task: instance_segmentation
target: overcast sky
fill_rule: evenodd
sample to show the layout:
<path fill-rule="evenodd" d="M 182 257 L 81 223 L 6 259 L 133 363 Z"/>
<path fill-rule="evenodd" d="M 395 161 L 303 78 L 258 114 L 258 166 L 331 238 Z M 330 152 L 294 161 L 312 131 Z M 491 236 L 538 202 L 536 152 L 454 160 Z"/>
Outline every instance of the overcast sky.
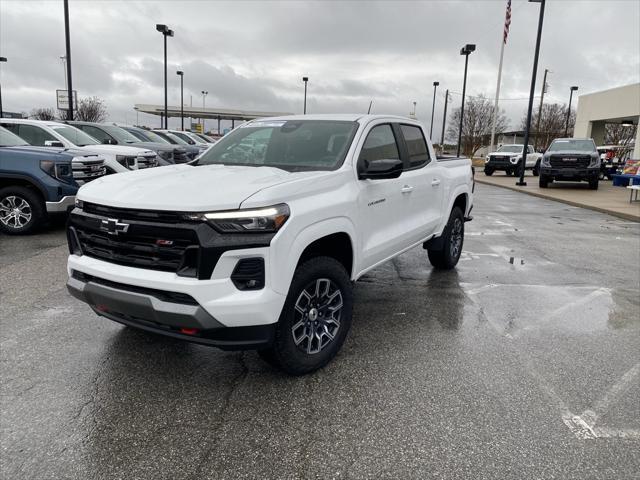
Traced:
<path fill-rule="evenodd" d="M 494 96 L 506 0 L 475 1 L 316 1 L 255 2 L 171 1 L 70 1 L 73 85 L 80 96 L 99 96 L 107 102 L 111 121 L 135 123 L 134 103 L 163 103 L 162 35 L 155 31 L 155 23 L 167 23 L 176 33 L 169 41 L 169 104 L 179 104 L 179 79 L 174 71 L 185 70 L 185 104 L 202 105 L 201 90 L 208 90 L 207 106 L 214 107 L 301 113 L 303 100 L 302 75 L 309 75 L 308 112 L 365 112 L 373 99 L 373 113 L 408 114 L 416 100 L 418 117 L 429 126 L 434 80 L 439 81 L 434 136 L 439 141 L 445 88 L 452 91 L 453 106 L 459 106 L 464 62 L 458 51 L 466 43 L 478 44 L 469 61 L 468 94 Z M 640 82 L 640 0 L 547 0 L 536 92 L 538 96 L 544 68 L 550 68 L 548 101 L 567 102 L 570 85 L 579 85 L 580 94 Z M 0 68 L 4 111 L 30 111 L 36 107 L 55 106 L 55 89 L 65 87 L 61 57 L 65 51 L 63 1 L 0 0 L 0 55 L 9 58 Z M 501 103 L 515 129 L 527 107 L 539 4 L 513 0 L 511 30 L 505 51 Z M 140 115 L 140 123 L 159 127 L 159 117 Z M 170 126 L 178 124 L 179 119 L 171 119 Z"/>

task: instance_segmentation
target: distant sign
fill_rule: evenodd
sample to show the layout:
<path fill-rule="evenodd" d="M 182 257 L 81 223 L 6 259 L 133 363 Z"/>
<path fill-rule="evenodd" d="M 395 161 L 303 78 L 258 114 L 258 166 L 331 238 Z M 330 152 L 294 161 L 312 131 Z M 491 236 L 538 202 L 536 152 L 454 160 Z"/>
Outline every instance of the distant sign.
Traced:
<path fill-rule="evenodd" d="M 203 132 L 203 125 L 201 124 L 195 124 L 195 131 L 198 133 L 202 134 Z"/>
<path fill-rule="evenodd" d="M 66 90 L 56 90 L 57 104 L 57 108 L 60 110 L 69 110 L 68 91 Z M 73 89 L 73 107 L 74 111 L 77 111 L 77 91 Z"/>

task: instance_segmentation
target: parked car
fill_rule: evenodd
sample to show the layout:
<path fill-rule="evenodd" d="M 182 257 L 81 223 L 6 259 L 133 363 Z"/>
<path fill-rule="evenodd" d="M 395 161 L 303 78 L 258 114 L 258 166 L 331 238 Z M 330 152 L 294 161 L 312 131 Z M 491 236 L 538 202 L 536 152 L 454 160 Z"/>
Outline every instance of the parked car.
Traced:
<path fill-rule="evenodd" d="M 196 132 L 190 132 L 191 134 L 195 135 L 203 140 L 207 143 L 211 144 L 215 144 L 218 140 L 207 135 Z"/>
<path fill-rule="evenodd" d="M 171 144 L 178 145 L 186 150 L 188 156 L 191 161 L 196 158 L 202 153 L 202 149 L 194 145 L 191 145 L 182 139 L 176 136 L 172 133 L 167 131 L 157 130 L 152 130 L 152 132 L 164 139 Z"/>
<path fill-rule="evenodd" d="M 155 130 L 170 134 L 184 141 L 189 145 L 194 146 L 199 148 L 201 153 L 208 149 L 211 145 L 197 136 L 191 132 L 186 131 L 172 130 L 167 129 L 163 130 Z"/>
<path fill-rule="evenodd" d="M 160 136 L 149 130 L 137 127 L 123 126 L 122 128 L 137 138 L 142 142 L 151 142 L 170 147 L 172 150 L 172 154 L 170 158 L 166 158 L 164 159 L 170 163 L 184 163 L 192 159 L 188 157 L 186 149 L 179 146 L 171 144 L 170 142 Z"/>
<path fill-rule="evenodd" d="M 80 149 L 85 152 L 98 153 L 104 157 L 107 173 L 118 173 L 154 165 L 157 159 L 157 154 L 151 150 L 128 146 L 102 144 L 92 137 L 76 127 L 58 122 L 23 119 L 1 118 L 0 124 L 33 146 L 40 146 L 62 148 L 62 147 Z"/>
<path fill-rule="evenodd" d="M 473 198 L 473 175 L 469 158 L 437 159 L 424 126 L 409 118 L 374 115 L 305 115 L 256 120 L 242 125 L 224 137 L 193 163 L 166 167 L 157 171 L 138 171 L 118 179 L 106 178 L 82 188 L 69 223 L 68 291 L 90 305 L 97 314 L 126 325 L 184 340 L 227 349 L 258 349 L 263 358 L 291 374 L 304 374 L 322 367 L 334 357 L 344 341 L 352 321 L 353 282 L 373 268 L 416 246 L 422 245 L 435 269 L 454 269 L 462 252 L 465 220 L 470 220 Z M 251 159 L 242 144 L 266 143 L 266 149 L 255 149 Z"/>
<path fill-rule="evenodd" d="M 522 153 L 525 145 L 520 144 L 509 144 L 500 146 L 497 151 L 489 153 L 486 157 L 484 171 L 485 175 L 490 176 L 496 171 L 505 171 L 508 176 L 515 174 L 519 174 L 519 165 L 521 169 Z M 532 170 L 534 176 L 539 175 L 539 164 L 543 154 L 535 152 L 533 146 L 529 145 L 528 152 L 526 156 L 525 169 Z"/>
<path fill-rule="evenodd" d="M 543 156 L 540 169 L 539 186 L 546 189 L 549 183 L 556 181 L 588 181 L 590 189 L 597 190 L 599 181 L 601 161 L 593 139 L 587 138 L 558 138 L 553 141 Z"/>
<path fill-rule="evenodd" d="M 33 232 L 46 222 L 49 215 L 66 212 L 74 206 L 75 196 L 80 184 L 105 175 L 104 159 L 99 156 L 80 151 L 61 148 L 54 149 L 30 146 L 19 137 L 0 126 L 0 232 L 7 234 L 25 234 Z"/>
<path fill-rule="evenodd" d="M 105 145 L 123 145 L 152 150 L 157 154 L 156 158 L 143 166 L 139 164 L 139 168 L 146 168 L 161 165 L 167 165 L 174 162 L 166 161 L 173 156 L 173 149 L 167 144 L 151 142 L 143 142 L 133 135 L 120 127 L 116 125 L 112 125 L 88 122 L 76 121 L 67 121 L 66 123 L 80 129 Z"/>

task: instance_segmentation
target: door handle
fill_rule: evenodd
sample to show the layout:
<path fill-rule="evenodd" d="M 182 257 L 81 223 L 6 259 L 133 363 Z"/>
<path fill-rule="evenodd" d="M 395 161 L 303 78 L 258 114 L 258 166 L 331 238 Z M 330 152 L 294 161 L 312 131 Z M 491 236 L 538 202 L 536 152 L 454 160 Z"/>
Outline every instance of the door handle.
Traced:
<path fill-rule="evenodd" d="M 440 179 L 434 179 L 431 183 L 432 186 L 435 187 L 439 186 L 441 182 Z"/>
<path fill-rule="evenodd" d="M 408 185 L 404 185 L 401 189 L 401 193 L 406 194 L 406 193 L 410 193 L 413 191 L 413 187 Z"/>

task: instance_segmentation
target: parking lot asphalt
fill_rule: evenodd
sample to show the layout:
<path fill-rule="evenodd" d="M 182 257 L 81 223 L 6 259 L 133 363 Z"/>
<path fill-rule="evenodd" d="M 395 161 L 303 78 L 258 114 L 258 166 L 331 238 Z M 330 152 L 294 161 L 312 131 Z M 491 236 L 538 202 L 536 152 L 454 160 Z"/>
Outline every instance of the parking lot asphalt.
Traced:
<path fill-rule="evenodd" d="M 416 248 L 371 272 L 357 284 L 353 327 L 340 355 L 322 371 L 300 378 L 287 377 L 263 363 L 254 352 L 226 352 L 143 333 L 99 318 L 65 291 L 66 246 L 63 228 L 59 225 L 42 234 L 28 237 L 0 237 L 0 313 L 1 367 L 0 478 L 10 479 L 391 478 L 636 479 L 640 470 L 640 224 L 491 186 L 477 185 L 473 222 L 468 223 L 463 255 L 456 271 L 433 272 L 422 249 Z"/>

